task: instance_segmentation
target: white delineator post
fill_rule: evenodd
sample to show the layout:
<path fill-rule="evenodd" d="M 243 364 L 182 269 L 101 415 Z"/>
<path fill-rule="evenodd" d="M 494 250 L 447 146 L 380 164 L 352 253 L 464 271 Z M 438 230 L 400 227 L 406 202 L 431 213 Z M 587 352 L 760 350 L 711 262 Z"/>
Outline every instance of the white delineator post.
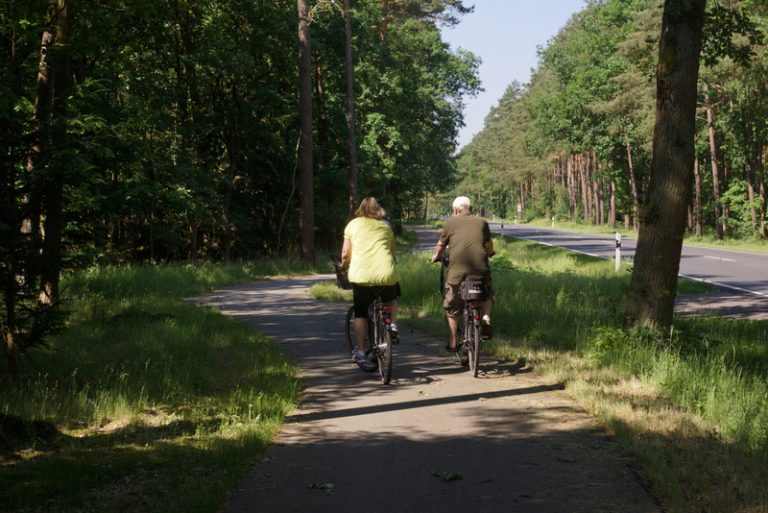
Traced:
<path fill-rule="evenodd" d="M 615 270 L 617 273 L 620 269 L 621 261 L 621 234 L 617 232 L 615 236 L 615 242 L 616 240 L 615 249 Z"/>

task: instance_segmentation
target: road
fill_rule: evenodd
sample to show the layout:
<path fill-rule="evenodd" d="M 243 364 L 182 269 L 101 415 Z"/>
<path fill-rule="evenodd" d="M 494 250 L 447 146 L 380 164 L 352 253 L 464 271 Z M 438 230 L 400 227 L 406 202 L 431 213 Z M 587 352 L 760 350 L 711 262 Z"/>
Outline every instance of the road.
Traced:
<path fill-rule="evenodd" d="M 401 324 L 401 343 L 396 346 L 392 385 L 383 386 L 377 374 L 363 373 L 350 360 L 342 332 L 347 304 L 321 302 L 308 297 L 307 288 L 319 280 L 332 280 L 331 274 L 293 279 L 254 282 L 221 290 L 196 299 L 239 319 L 275 340 L 298 366 L 303 387 L 300 406 L 289 417 L 272 446 L 254 465 L 223 507 L 221 513 L 468 513 L 513 511 L 517 513 L 657 513 L 662 511 L 608 433 L 557 384 L 537 375 L 521 361 L 498 361 L 483 354 L 479 378 L 474 378 L 441 350 L 446 340 L 416 332 Z"/>
<path fill-rule="evenodd" d="M 684 244 L 682 252 L 680 266 L 680 275 L 687 278 L 708 283 L 718 287 L 768 299 L 768 255 L 748 252 L 720 249 Z M 615 252 L 615 238 L 611 236 L 589 234 L 512 224 L 504 224 L 503 233 L 514 237 L 560 247 L 598 257 L 613 259 Z M 634 257 L 636 240 L 624 237 L 621 242 L 621 258 L 630 260 Z M 502 233 L 502 225 L 499 223 L 489 223 L 494 233 Z"/>

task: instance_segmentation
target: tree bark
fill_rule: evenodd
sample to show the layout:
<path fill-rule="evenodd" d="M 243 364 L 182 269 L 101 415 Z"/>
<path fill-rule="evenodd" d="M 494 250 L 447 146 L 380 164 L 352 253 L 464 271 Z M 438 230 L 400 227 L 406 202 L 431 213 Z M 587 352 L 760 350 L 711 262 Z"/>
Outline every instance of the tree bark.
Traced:
<path fill-rule="evenodd" d="M 585 221 L 589 221 L 590 215 L 590 199 L 587 175 L 587 167 L 585 161 L 584 154 L 580 154 L 576 156 L 577 160 L 577 166 L 581 187 L 582 215 L 582 219 Z"/>
<path fill-rule="evenodd" d="M 305 262 L 314 263 L 315 259 L 314 234 L 314 205 L 312 119 L 312 74 L 311 51 L 307 0 L 297 0 L 298 17 L 299 57 L 299 107 L 300 129 L 299 159 L 300 181 L 300 202 L 301 206 L 300 223 L 300 235 L 301 259 Z"/>
<path fill-rule="evenodd" d="M 576 181 L 574 159 L 576 156 L 569 154 L 567 158 L 568 191 L 569 203 L 569 211 L 571 220 L 575 220 L 577 208 L 577 185 Z"/>
<path fill-rule="evenodd" d="M 389 13 L 389 0 L 381 0 L 381 12 L 382 18 L 379 27 L 379 32 L 380 42 L 384 43 L 386 41 L 388 33 Z"/>
<path fill-rule="evenodd" d="M 720 190 L 720 178 L 719 174 L 716 141 L 716 136 L 714 126 L 714 113 L 709 94 L 708 92 L 705 106 L 707 119 L 711 169 L 712 173 L 714 208 L 715 217 L 716 237 L 717 240 L 722 240 L 724 235 L 724 231 L 722 219 L 722 210 L 720 202 L 721 193 Z"/>
<path fill-rule="evenodd" d="M 615 179 L 611 179 L 610 185 L 609 218 L 609 223 L 611 228 L 615 228 L 617 220 L 616 195 L 617 185 Z"/>
<path fill-rule="evenodd" d="M 628 326 L 658 328 L 671 327 L 687 209 L 693 182 L 695 117 L 699 63 L 706 0 L 665 0 L 657 72 L 656 113 L 653 146 L 653 154 L 647 199 L 641 207 L 641 218 L 634 267 L 628 292 L 626 315 Z"/>
<path fill-rule="evenodd" d="M 694 203 L 693 207 L 694 227 L 696 236 L 700 238 L 702 235 L 702 186 L 700 168 L 700 163 L 698 158 L 695 158 L 694 165 Z"/>
<path fill-rule="evenodd" d="M 744 170 L 744 177 L 747 187 L 748 198 L 750 205 L 751 223 L 753 234 L 757 229 L 757 210 L 755 202 L 754 173 L 751 161 L 747 161 Z"/>
<path fill-rule="evenodd" d="M 348 134 L 349 156 L 350 159 L 348 180 L 349 184 L 349 209 L 350 217 L 357 205 L 358 198 L 357 183 L 357 159 L 356 136 L 354 81 L 354 71 L 352 53 L 352 39 L 350 5 L 350 0 L 344 0 L 345 44 L 346 83 L 347 93 L 347 122 Z"/>
<path fill-rule="evenodd" d="M 27 171 L 34 176 L 31 200 L 32 214 L 22 230 L 31 234 L 40 249 L 39 263 L 36 267 L 40 281 L 40 302 L 47 304 L 55 303 L 59 296 L 59 280 L 62 258 L 62 243 L 64 223 L 63 214 L 63 184 L 64 178 L 63 159 L 55 159 L 54 150 L 57 144 L 63 144 L 66 136 L 65 92 L 71 85 L 70 71 L 71 67 L 68 48 L 69 40 L 70 13 L 67 0 L 48 0 L 49 29 L 43 33 L 39 66 L 38 83 L 33 122 L 36 128 L 36 137 L 29 154 Z"/>
<path fill-rule="evenodd" d="M 626 147 L 628 170 L 628 178 L 632 202 L 632 215 L 634 226 L 637 230 L 638 227 L 639 209 L 639 197 L 637 183 L 635 176 L 631 142 L 627 139 Z"/>
<path fill-rule="evenodd" d="M 760 210 L 760 218 L 759 233 L 761 237 L 765 238 L 768 236 L 766 224 L 766 211 L 768 206 L 768 202 L 766 196 L 766 191 L 765 180 L 766 180 L 762 154 L 763 150 L 762 145 L 758 151 L 756 164 L 757 176 L 757 183 L 760 197 L 763 198 L 762 204 Z"/>

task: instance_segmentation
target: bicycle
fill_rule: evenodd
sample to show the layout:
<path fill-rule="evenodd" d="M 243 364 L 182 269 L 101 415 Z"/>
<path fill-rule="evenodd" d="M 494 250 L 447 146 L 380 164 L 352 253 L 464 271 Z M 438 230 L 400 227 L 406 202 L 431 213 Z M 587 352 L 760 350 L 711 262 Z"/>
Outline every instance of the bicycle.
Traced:
<path fill-rule="evenodd" d="M 482 304 L 487 298 L 487 291 L 484 278 L 479 275 L 466 275 L 460 284 L 459 289 L 464 305 L 462 316 L 462 335 L 461 343 L 454 353 L 462 366 L 468 365 L 473 377 L 477 377 L 479 370 L 479 363 L 480 345 L 482 338 Z M 441 258 L 433 259 L 432 263 L 440 263 L 440 288 L 441 294 L 445 294 L 445 275 L 448 264 L 448 253 L 446 248 Z M 462 356 L 466 354 L 466 361 Z"/>
<path fill-rule="evenodd" d="M 378 292 L 368 309 L 367 325 L 368 325 L 365 347 L 366 359 L 362 362 L 358 362 L 358 367 L 367 372 L 373 372 L 378 370 L 383 384 L 389 384 L 391 380 L 393 359 L 393 345 L 391 325 L 391 308 L 390 304 L 383 302 Z M 346 312 L 345 323 L 345 333 L 349 353 L 357 349 L 357 341 L 354 329 L 355 310 L 353 305 Z M 352 287 L 338 257 L 332 256 L 336 273 L 337 286 L 344 289 L 351 289 Z"/>
<path fill-rule="evenodd" d="M 480 344 L 482 339 L 482 303 L 487 299 L 487 292 L 482 276 L 469 275 L 465 277 L 459 288 L 464 304 L 462 320 L 463 330 L 462 347 L 458 350 L 467 352 L 469 369 L 473 377 L 477 377 L 479 369 Z"/>

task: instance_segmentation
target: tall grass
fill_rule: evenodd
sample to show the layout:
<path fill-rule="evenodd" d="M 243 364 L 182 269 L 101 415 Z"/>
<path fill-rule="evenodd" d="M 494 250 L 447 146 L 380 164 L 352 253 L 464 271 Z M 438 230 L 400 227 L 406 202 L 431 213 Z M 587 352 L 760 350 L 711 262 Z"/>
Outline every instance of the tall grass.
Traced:
<path fill-rule="evenodd" d="M 29 421 L 40 420 L 53 424 L 62 436 L 48 441 L 33 437 L 13 441 L 13 447 L 0 447 L 11 463 L 0 466 L 0 511 L 214 511 L 259 448 L 267 444 L 281 420 L 297 401 L 297 383 L 293 368 L 274 344 L 235 320 L 188 303 L 183 298 L 219 286 L 274 274 L 308 273 L 312 270 L 296 263 L 275 261 L 224 266 L 211 264 L 91 269 L 65 277 L 63 286 L 69 317 L 64 331 L 51 340 L 51 351 L 35 353 L 23 361 L 22 378 L 14 387 L 0 390 L 0 411 Z"/>
<path fill-rule="evenodd" d="M 493 311 L 494 341 L 487 347 L 502 356 L 526 359 L 540 371 L 567 384 L 575 394 L 619 436 L 675 511 L 768 511 L 768 491 L 763 485 L 768 475 L 768 321 L 737 321 L 708 317 L 676 320 L 675 329 L 669 333 L 627 332 L 621 328 L 629 268 L 615 274 L 613 263 L 533 243 L 510 239 L 496 239 L 497 253 L 492 262 L 495 303 Z M 430 266 L 426 254 L 409 256 L 401 261 L 402 284 L 401 317 L 445 336 L 437 266 Z M 697 283 L 681 282 L 677 290 L 684 292 L 707 290 Z"/>
<path fill-rule="evenodd" d="M 574 349 L 591 327 L 619 322 L 621 312 L 621 298 L 628 278 L 626 270 L 616 277 L 611 264 L 579 254 L 566 252 L 548 246 L 496 239 L 497 255 L 491 260 L 495 298 L 493 317 L 495 329 L 522 342 L 564 349 Z M 441 295 L 439 289 L 439 266 L 429 264 L 425 255 L 413 255 L 401 261 L 400 268 L 402 274 L 403 302 L 419 311 L 418 316 L 425 317 L 442 318 Z"/>

